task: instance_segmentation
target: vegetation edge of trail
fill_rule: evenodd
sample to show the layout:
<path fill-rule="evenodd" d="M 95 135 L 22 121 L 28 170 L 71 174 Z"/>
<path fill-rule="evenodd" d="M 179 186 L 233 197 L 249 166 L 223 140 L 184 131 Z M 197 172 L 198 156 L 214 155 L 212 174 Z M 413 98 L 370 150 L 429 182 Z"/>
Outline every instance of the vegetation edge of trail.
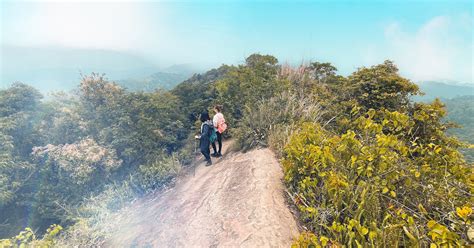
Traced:
<path fill-rule="evenodd" d="M 363 67 L 346 77 L 337 74 L 337 69 L 329 63 L 315 62 L 295 68 L 279 64 L 274 56 L 253 54 L 240 66 L 222 66 L 201 75 L 195 75 L 170 91 L 142 92 L 129 92 L 97 73 L 84 77 L 77 91 L 71 94 L 57 94 L 53 100 L 41 101 L 41 96 L 35 89 L 19 83 L 0 92 L 1 136 L 2 142 L 0 176 L 2 219 L 6 216 L 17 218 L 7 220 L 17 233 L 25 220 L 35 228 L 45 229 L 50 223 L 70 226 L 59 232 L 55 225 L 41 240 L 30 228 L 15 238 L 2 240 L 10 244 L 27 243 L 98 245 L 103 241 L 104 228 L 100 220 L 118 209 L 130 199 L 155 189 L 176 176 L 183 165 L 191 161 L 193 129 L 199 113 L 218 103 L 223 104 L 231 135 L 240 149 L 246 150 L 261 146 L 271 147 L 282 160 L 288 190 L 294 197 L 302 222 L 309 231 L 296 240 L 294 246 L 400 246 L 425 246 L 466 245 L 471 243 L 473 178 L 472 166 L 459 151 L 469 147 L 445 132 L 454 126 L 445 121 L 446 111 L 442 102 L 418 103 L 409 100 L 420 91 L 415 84 L 399 75 L 397 67 L 390 61 L 370 67 Z M 25 209 L 29 211 L 26 219 L 23 214 Z"/>

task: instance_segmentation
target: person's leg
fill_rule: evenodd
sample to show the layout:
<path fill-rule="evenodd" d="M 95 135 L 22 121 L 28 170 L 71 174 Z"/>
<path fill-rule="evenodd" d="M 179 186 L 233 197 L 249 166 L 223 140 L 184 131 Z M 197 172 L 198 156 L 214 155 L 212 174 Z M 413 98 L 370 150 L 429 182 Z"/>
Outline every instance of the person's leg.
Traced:
<path fill-rule="evenodd" d="M 216 147 L 216 144 L 215 140 L 212 144 L 213 152 L 214 150 L 213 156 L 217 155 L 218 153 L 218 151 Z M 218 131 L 217 134 L 218 136 Z"/>
<path fill-rule="evenodd" d="M 201 150 L 202 155 L 204 156 L 206 161 L 210 160 L 210 153 L 209 155 L 210 152 L 203 150 Z"/>
<path fill-rule="evenodd" d="M 218 132 L 217 133 L 217 139 L 219 147 L 218 152 L 219 155 L 223 155 L 221 154 L 222 148 L 222 134 Z"/>
<path fill-rule="evenodd" d="M 205 151 L 206 155 L 205 156 L 207 161 L 206 166 L 208 166 L 212 165 L 212 162 L 210 154 L 210 145 L 208 144 L 206 148 L 208 148 Z"/>
<path fill-rule="evenodd" d="M 210 147 L 209 141 L 205 142 L 201 141 L 200 146 L 200 148 L 201 152 L 207 161 L 211 160 L 210 159 L 210 150 L 209 145 Z"/>

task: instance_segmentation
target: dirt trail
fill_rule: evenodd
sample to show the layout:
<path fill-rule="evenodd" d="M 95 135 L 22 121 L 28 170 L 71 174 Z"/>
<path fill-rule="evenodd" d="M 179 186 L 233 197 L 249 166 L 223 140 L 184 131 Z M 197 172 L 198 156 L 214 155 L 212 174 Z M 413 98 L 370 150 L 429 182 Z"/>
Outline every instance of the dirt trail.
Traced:
<path fill-rule="evenodd" d="M 166 192 L 150 196 L 130 206 L 127 216 L 119 218 L 121 223 L 116 223 L 114 233 L 107 243 L 111 247 L 290 247 L 293 238 L 298 235 L 297 224 L 285 201 L 282 180 L 283 173 L 272 152 L 268 149 L 252 150 L 246 154 L 236 153 L 221 159 L 214 159 L 214 165 L 206 168 L 201 162 L 197 167 L 194 173 L 190 173 L 179 180 L 175 187 Z"/>

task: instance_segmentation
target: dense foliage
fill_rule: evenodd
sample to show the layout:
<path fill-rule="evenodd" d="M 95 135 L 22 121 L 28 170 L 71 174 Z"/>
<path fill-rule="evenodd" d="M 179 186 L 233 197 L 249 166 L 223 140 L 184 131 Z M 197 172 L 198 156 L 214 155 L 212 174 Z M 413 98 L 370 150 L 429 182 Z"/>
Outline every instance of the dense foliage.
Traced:
<path fill-rule="evenodd" d="M 1 158 L 0 163 L 0 205 L 2 216 L 2 220 L 7 220 L 1 223 L 4 227 L 0 229 L 6 231 L 8 226 L 9 217 L 14 216 L 20 212 L 26 198 L 31 197 L 31 193 L 35 185 L 31 182 L 35 177 L 36 171 L 36 167 L 29 158 L 33 147 L 41 140 L 40 134 L 36 131 L 35 121 L 38 117 L 37 109 L 39 108 L 41 96 L 39 92 L 31 87 L 20 83 L 15 83 L 8 89 L 0 92 L 0 138 L 1 142 L 0 153 Z"/>
<path fill-rule="evenodd" d="M 29 227 L 42 233 L 52 224 L 69 225 L 77 221 L 76 208 L 93 196 L 99 194 L 109 185 L 129 183 L 137 194 L 156 188 L 177 174 L 182 163 L 188 161 L 189 154 L 179 151 L 185 146 L 190 130 L 184 126 L 187 120 L 181 109 L 185 107 L 176 95 L 163 91 L 156 91 L 151 93 L 137 92 L 131 93 L 98 74 L 83 77 L 77 91 L 69 94 L 59 93 L 46 101 L 41 101 L 42 96 L 38 91 L 24 84 L 18 83 L 0 92 L 1 131 L 0 190 L 0 236 L 7 237 L 19 232 L 26 222 Z"/>
<path fill-rule="evenodd" d="M 282 91 L 286 86 L 286 82 L 277 77 L 279 69 L 278 61 L 274 56 L 254 54 L 246 58 L 246 63 L 228 71 L 224 77 L 216 83 L 217 97 L 218 102 L 222 104 L 227 113 L 227 118 L 231 124 L 237 121 L 244 116 L 246 110 L 255 108 L 258 102 L 269 98 Z"/>
<path fill-rule="evenodd" d="M 305 220 L 314 232 L 338 244 L 384 247 L 391 246 L 395 247 L 432 244 L 458 246 L 467 240 L 467 231 L 470 225 L 469 210 L 465 215 L 456 209 L 471 209 L 470 203 L 472 180 L 469 176 L 471 171 L 456 149 L 456 143 L 450 140 L 432 139 L 424 141 L 413 134 L 417 127 L 415 118 L 411 119 L 408 115 L 385 110 L 380 112 L 372 111 L 355 119 L 352 128 L 342 135 L 332 134 L 323 129 L 317 124 L 305 124 L 298 133 L 293 135 L 285 150 L 284 166 L 285 170 L 285 178 L 288 182 Z M 419 111 L 416 115 L 426 113 Z"/>
<path fill-rule="evenodd" d="M 50 246 L 53 235 L 57 246 L 102 246 L 108 228 L 102 224 L 115 211 L 142 194 L 152 191 L 172 181 L 181 170 L 182 166 L 191 162 L 194 156 L 192 152 L 195 121 L 200 113 L 210 109 L 216 98 L 215 82 L 224 76 L 231 67 L 224 65 L 203 74 L 197 74 L 168 91 L 158 89 L 152 92 L 137 92 L 129 91 L 110 81 L 103 75 L 95 73 L 83 76 L 76 90 L 69 93 L 55 92 L 46 101 L 36 89 L 21 83 L 12 84 L 9 88 L 0 91 L 0 200 L 0 237 L 11 237 L 15 234 L 21 233 L 10 239 L 3 240 L 0 246 L 24 244 Z M 56 237 L 62 225 L 67 227 L 63 234 Z M 55 230 L 51 236 L 49 230 Z M 45 238 L 38 238 L 43 233 Z"/>
<path fill-rule="evenodd" d="M 263 66 L 258 73 L 249 65 L 244 65 L 216 85 L 224 97 L 240 102 L 242 112 L 234 112 L 238 128 L 234 131 L 237 143 L 243 150 L 258 146 L 271 146 L 282 159 L 287 183 L 291 197 L 301 212 L 301 218 L 309 232 L 304 234 L 294 243 L 296 247 L 340 246 L 353 247 L 402 247 L 413 246 L 452 247 L 470 244 L 473 238 L 468 235 L 472 231 L 473 169 L 460 152 L 466 145 L 446 133 L 454 126 L 446 120 L 446 111 L 442 102 L 436 100 L 428 104 L 410 102 L 411 97 L 419 93 L 418 86 L 399 75 L 397 67 L 389 60 L 382 64 L 367 68 L 361 68 L 348 77 L 337 76 L 335 67 L 328 63 L 314 63 L 296 68 L 281 65 L 275 72 Z M 261 89 L 268 89 L 263 93 L 255 89 L 241 95 L 233 92 L 245 92 L 245 83 L 253 80 L 273 85 L 272 91 L 264 84 Z"/>
<path fill-rule="evenodd" d="M 175 87 L 171 92 L 172 94 L 176 95 L 182 104 L 181 111 L 187 115 L 187 126 L 194 126 L 195 121 L 199 119 L 199 113 L 210 109 L 215 101 L 217 94 L 215 86 L 216 82 L 224 77 L 233 67 L 225 65 L 223 65 L 217 69 L 213 69 L 203 74 L 196 74 Z"/>
<path fill-rule="evenodd" d="M 282 92 L 266 100 L 260 102 L 253 108 L 247 108 L 244 115 L 239 122 L 238 128 L 235 132 L 235 136 L 238 146 L 244 150 L 244 151 L 259 146 L 268 146 L 271 144 L 282 148 L 288 135 L 293 129 L 297 129 L 299 122 L 306 121 L 317 122 L 321 117 L 321 107 L 315 99 L 308 97 L 299 97 L 294 93 L 286 92 Z"/>
<path fill-rule="evenodd" d="M 253 54 L 242 65 L 221 67 L 193 76 L 169 91 L 129 92 L 98 74 L 84 76 L 76 92 L 55 94 L 51 99 L 43 100 L 40 92 L 20 82 L 0 92 L 0 236 L 9 237 L 29 226 L 17 236 L 1 241 L 4 246 L 26 243 L 48 246 L 54 243 L 59 246 L 101 246 L 108 231 L 104 219 L 111 218 L 110 210 L 117 210 L 138 195 L 151 191 L 172 180 L 180 171 L 182 165 L 192 160 L 190 135 L 200 112 L 208 110 L 216 103 L 222 104 L 235 143 L 244 150 L 260 146 L 270 146 L 282 160 L 289 194 L 300 212 L 302 222 L 307 230 L 295 242 L 294 247 L 344 246 L 349 247 L 399 247 L 416 246 L 449 247 L 472 244 L 473 220 L 472 207 L 474 188 L 473 165 L 466 162 L 462 153 L 469 154 L 466 145 L 449 134 L 464 135 L 445 119 L 468 126 L 471 122 L 469 98 L 448 102 L 448 107 L 462 106 L 447 117 L 443 103 L 438 100 L 428 103 L 414 103 L 410 99 L 420 91 L 415 84 L 399 75 L 397 67 L 390 61 L 371 67 L 359 69 L 347 77 L 340 76 L 332 64 L 315 62 L 295 68 L 279 64 L 274 56 Z M 34 230 L 45 234 L 43 238 L 36 238 Z M 61 227 L 52 224 L 67 226 L 58 237 Z"/>

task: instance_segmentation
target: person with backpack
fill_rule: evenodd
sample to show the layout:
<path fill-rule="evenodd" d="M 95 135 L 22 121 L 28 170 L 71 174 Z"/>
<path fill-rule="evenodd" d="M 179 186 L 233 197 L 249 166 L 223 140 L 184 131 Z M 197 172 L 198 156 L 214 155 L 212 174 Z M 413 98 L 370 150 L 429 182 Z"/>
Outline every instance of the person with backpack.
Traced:
<path fill-rule="evenodd" d="M 208 166 L 212 165 L 212 163 L 210 155 L 210 144 L 215 140 L 215 136 L 216 136 L 212 122 L 210 119 L 208 112 L 203 112 L 200 116 L 200 121 L 202 122 L 201 126 L 199 139 L 200 141 L 200 150 L 203 155 L 205 158 L 206 162 L 206 166 Z M 214 139 L 212 141 L 211 143 L 211 139 Z"/>
<path fill-rule="evenodd" d="M 211 156 L 216 157 L 222 157 L 222 152 L 221 154 L 222 146 L 222 133 L 226 130 L 227 126 L 224 116 L 221 112 L 222 112 L 222 105 L 215 105 L 214 110 L 215 114 L 213 118 L 213 126 L 215 127 L 216 131 L 217 138 L 216 140 L 218 144 L 218 151 L 216 148 L 216 143 L 212 141 L 212 145 L 214 152 Z"/>

